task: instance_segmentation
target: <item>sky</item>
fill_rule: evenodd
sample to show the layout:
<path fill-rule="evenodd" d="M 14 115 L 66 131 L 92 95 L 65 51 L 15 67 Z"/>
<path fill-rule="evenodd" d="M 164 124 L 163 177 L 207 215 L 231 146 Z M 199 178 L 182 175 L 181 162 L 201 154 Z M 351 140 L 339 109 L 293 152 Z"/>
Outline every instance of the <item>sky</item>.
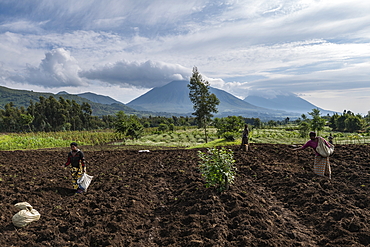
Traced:
<path fill-rule="evenodd" d="M 0 85 L 11 88 L 56 93 L 63 91 L 73 94 L 89 92 L 107 96 L 126 104 L 155 87 L 160 87 L 174 80 L 190 80 L 194 66 L 212 87 L 222 89 L 241 99 L 253 94 L 271 98 L 281 94 L 293 93 L 322 109 L 340 112 L 347 110 L 361 114 L 367 114 L 370 108 L 370 1 L 358 0 L 70 0 L 0 0 Z"/>

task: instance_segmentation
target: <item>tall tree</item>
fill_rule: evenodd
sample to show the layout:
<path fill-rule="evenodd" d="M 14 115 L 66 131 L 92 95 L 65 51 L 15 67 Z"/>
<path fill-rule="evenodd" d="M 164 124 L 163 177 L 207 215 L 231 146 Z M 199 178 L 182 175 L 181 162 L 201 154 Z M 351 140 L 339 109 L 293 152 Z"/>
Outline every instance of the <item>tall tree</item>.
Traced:
<path fill-rule="evenodd" d="M 16 107 L 13 103 L 14 102 L 10 102 L 5 105 L 5 110 L 1 109 L 0 110 L 0 127 L 1 131 L 10 132 L 16 132 L 23 131 L 23 127 L 28 124 L 28 122 L 23 120 L 29 116 L 25 114 L 27 113 L 23 107 L 19 108 Z"/>
<path fill-rule="evenodd" d="M 241 116 L 237 117 L 238 116 L 227 116 L 229 117 L 220 118 L 216 118 L 213 120 L 213 124 L 216 129 L 217 129 L 217 133 L 219 137 L 223 136 L 224 138 L 227 136 L 232 139 L 234 140 L 233 136 L 229 135 L 232 134 L 236 136 L 240 130 L 241 129 L 243 128 L 245 124 Z M 223 135 L 226 134 L 226 136 Z"/>
<path fill-rule="evenodd" d="M 128 136 L 129 137 L 136 140 L 140 138 L 142 136 L 143 130 L 143 126 L 140 122 L 138 117 L 135 115 L 127 115 L 122 111 L 120 111 L 116 113 L 116 118 L 114 124 L 114 126 L 116 130 L 116 132 L 120 133 L 123 137 L 125 140 Z"/>
<path fill-rule="evenodd" d="M 326 120 L 320 117 L 320 111 L 321 110 L 313 108 L 315 109 L 312 109 L 312 112 L 307 113 L 312 116 L 312 120 L 311 118 L 310 123 L 312 130 L 316 131 L 320 131 L 323 130 L 326 123 Z"/>
<path fill-rule="evenodd" d="M 342 115 L 337 118 L 336 119 L 336 123 L 335 121 L 336 126 L 336 130 L 341 131 L 345 131 L 346 126 L 345 125 L 345 121 L 347 117 L 347 114 L 346 113 L 342 113 L 344 114 Z"/>
<path fill-rule="evenodd" d="M 213 94 L 211 94 L 209 90 L 210 86 L 208 81 L 203 80 L 202 76 L 198 71 L 197 67 L 193 67 L 193 73 L 188 86 L 190 90 L 189 97 L 193 104 L 193 109 L 196 111 L 192 114 L 196 116 L 195 118 L 197 122 L 199 128 L 204 128 L 205 139 L 206 143 L 208 142 L 207 133 L 207 127 L 209 124 L 213 115 L 212 113 L 218 113 L 217 106 L 220 102 L 217 97 Z"/>
<path fill-rule="evenodd" d="M 358 116 L 353 115 L 349 115 L 346 119 L 345 122 L 346 130 L 350 132 L 354 132 L 362 129 L 364 125 L 364 120 L 360 117 L 362 116 L 356 115 Z"/>

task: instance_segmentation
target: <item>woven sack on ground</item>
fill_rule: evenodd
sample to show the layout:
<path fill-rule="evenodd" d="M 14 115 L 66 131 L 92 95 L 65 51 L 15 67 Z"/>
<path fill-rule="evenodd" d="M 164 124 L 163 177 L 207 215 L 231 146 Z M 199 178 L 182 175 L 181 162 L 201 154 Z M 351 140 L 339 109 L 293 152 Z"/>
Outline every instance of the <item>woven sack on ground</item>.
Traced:
<path fill-rule="evenodd" d="M 14 206 L 21 210 L 13 216 L 12 221 L 15 226 L 19 227 L 23 227 L 34 221 L 36 221 L 40 219 L 40 213 L 36 210 L 27 202 L 21 202 L 21 203 L 14 204 L 16 205 Z"/>

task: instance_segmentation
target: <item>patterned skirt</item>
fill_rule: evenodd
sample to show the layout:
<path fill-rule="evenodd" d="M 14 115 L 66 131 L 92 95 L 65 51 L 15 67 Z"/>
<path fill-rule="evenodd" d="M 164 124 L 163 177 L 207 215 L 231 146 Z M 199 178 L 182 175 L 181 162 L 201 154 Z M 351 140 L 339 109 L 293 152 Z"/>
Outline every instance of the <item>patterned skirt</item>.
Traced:
<path fill-rule="evenodd" d="M 70 170 L 72 178 L 72 183 L 73 189 L 77 190 L 79 186 L 77 183 L 77 181 L 81 176 L 82 178 L 83 173 L 83 169 L 81 165 L 80 165 L 79 169 L 78 167 L 72 167 L 72 165 Z"/>
<path fill-rule="evenodd" d="M 321 176 L 325 176 L 325 175 L 329 177 L 330 180 L 331 178 L 331 170 L 329 161 L 329 157 L 315 156 L 314 165 L 314 173 Z"/>

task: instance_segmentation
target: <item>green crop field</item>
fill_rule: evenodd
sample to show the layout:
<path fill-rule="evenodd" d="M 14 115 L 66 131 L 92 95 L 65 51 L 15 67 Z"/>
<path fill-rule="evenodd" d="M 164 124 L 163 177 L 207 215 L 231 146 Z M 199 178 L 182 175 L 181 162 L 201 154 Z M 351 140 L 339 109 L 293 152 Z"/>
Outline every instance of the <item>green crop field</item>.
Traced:
<path fill-rule="evenodd" d="M 127 145 L 172 147 L 186 148 L 197 147 L 206 147 L 230 145 L 239 145 L 241 141 L 241 137 L 232 142 L 227 142 L 216 135 L 216 128 L 208 128 L 208 143 L 205 143 L 204 133 L 202 129 L 192 128 L 179 128 L 172 132 L 159 132 L 152 128 L 146 130 L 144 136 L 137 140 L 123 140 L 120 135 L 111 130 L 99 131 L 74 131 L 52 132 L 18 133 L 0 134 L 0 150 L 18 150 L 33 149 L 50 148 L 69 147 L 70 142 L 75 141 L 81 145 L 92 146 L 107 145 L 122 146 Z M 250 143 L 293 144 L 304 144 L 309 138 L 300 138 L 299 131 L 281 127 L 277 128 L 253 129 L 250 132 Z M 318 134 L 326 139 L 330 133 L 334 136 L 334 144 L 363 144 L 370 143 L 370 137 L 369 133 L 361 133 L 363 134 L 353 133 L 331 132 L 328 130 L 325 130 Z"/>

